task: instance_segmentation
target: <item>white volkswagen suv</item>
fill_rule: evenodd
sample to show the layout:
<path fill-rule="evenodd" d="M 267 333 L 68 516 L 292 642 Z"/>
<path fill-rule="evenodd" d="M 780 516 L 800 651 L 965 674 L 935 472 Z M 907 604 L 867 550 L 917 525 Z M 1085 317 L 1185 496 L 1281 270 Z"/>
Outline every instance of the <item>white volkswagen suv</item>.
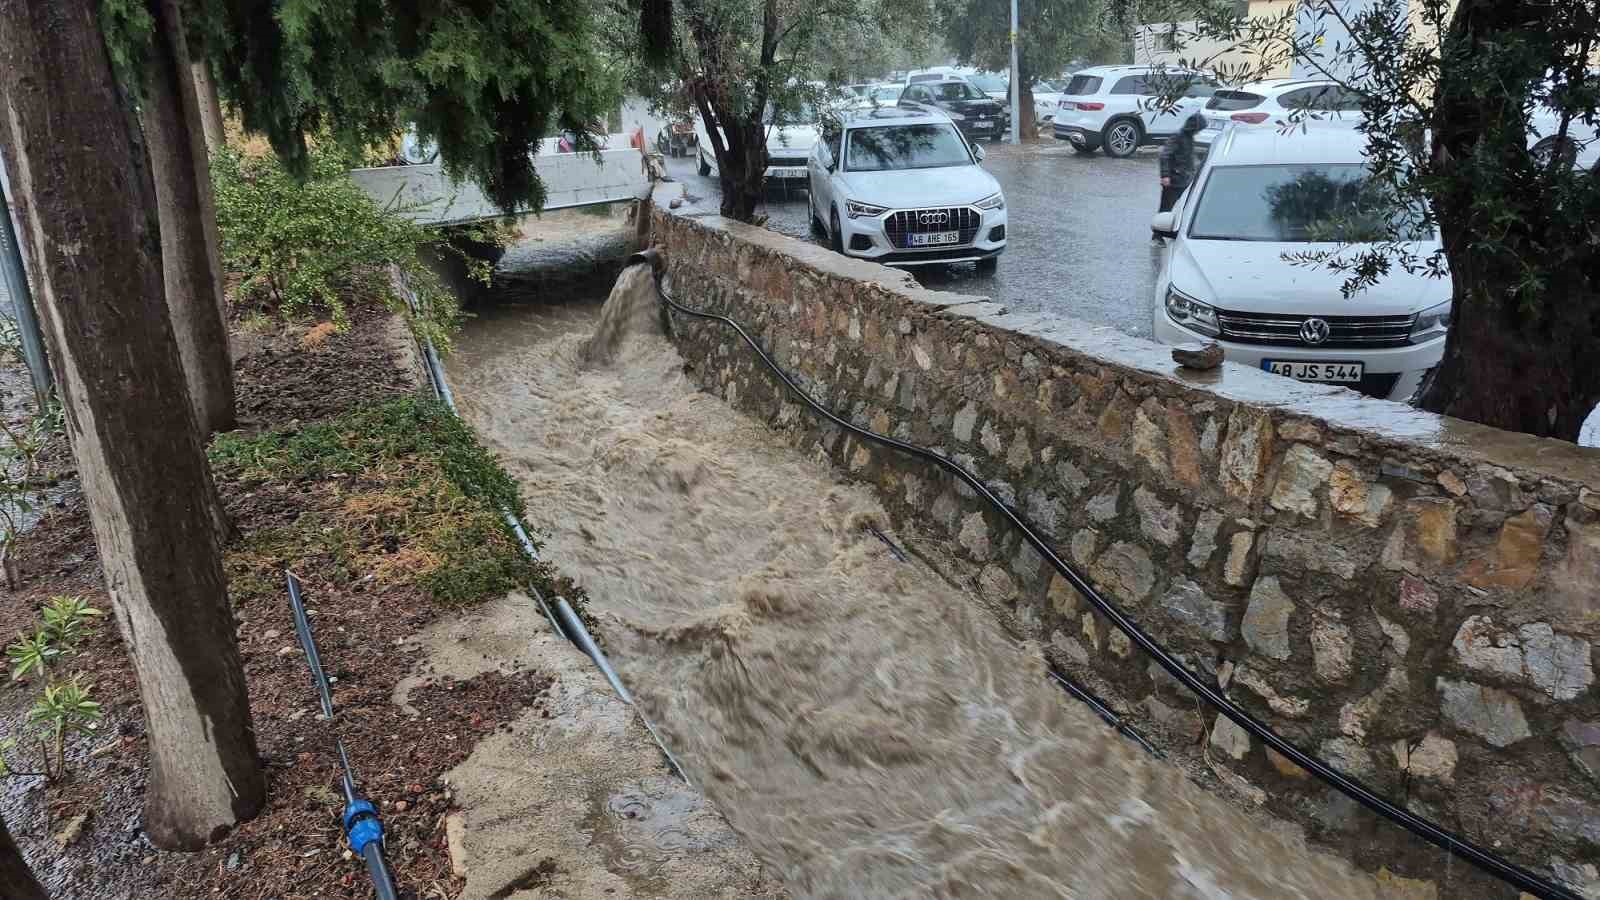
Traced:
<path fill-rule="evenodd" d="M 967 141 L 949 118 L 937 110 L 897 107 L 860 112 L 840 123 L 827 125 L 808 162 L 810 211 L 814 229 L 828 236 L 831 249 L 848 255 L 899 266 L 975 262 L 983 270 L 993 270 L 1006 244 L 1007 212 L 999 182 L 979 166 L 985 153 Z"/>
<path fill-rule="evenodd" d="M 1416 221 L 1415 211 L 1395 210 L 1368 176 L 1364 135 L 1345 127 L 1311 124 L 1303 131 L 1228 128 L 1213 148 L 1196 181 L 1171 212 L 1156 215 L 1151 228 L 1169 239 L 1153 301 L 1153 330 L 1158 341 L 1169 344 L 1216 340 L 1229 360 L 1300 380 L 1343 385 L 1371 396 L 1404 401 L 1415 395 L 1426 373 L 1441 361 L 1450 320 L 1451 281 L 1407 272 L 1397 265 L 1375 285 L 1347 298 L 1340 291 L 1345 276 L 1322 265 L 1296 264 L 1284 256 L 1307 251 L 1332 251 L 1345 259 L 1388 231 L 1388 225 Z M 1410 251 L 1424 258 L 1439 248 L 1437 234 L 1418 231 Z"/>

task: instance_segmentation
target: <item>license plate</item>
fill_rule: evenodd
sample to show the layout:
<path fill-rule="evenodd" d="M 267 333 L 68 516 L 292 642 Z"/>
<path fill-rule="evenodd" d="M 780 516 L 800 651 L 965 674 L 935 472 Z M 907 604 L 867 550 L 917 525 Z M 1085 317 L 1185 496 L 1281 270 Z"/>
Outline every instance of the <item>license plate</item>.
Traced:
<path fill-rule="evenodd" d="M 972 127 L 976 130 L 985 130 L 989 129 L 993 126 L 993 122 L 989 121 L 976 121 L 972 123 Z"/>
<path fill-rule="evenodd" d="M 1265 360 L 1262 364 L 1263 369 L 1273 373 L 1302 381 L 1329 383 L 1359 383 L 1364 375 L 1364 363 L 1356 362 L 1314 362 L 1271 360 Z"/>
<path fill-rule="evenodd" d="M 946 232 L 916 233 L 910 235 L 910 246 L 926 246 L 958 243 L 959 238 L 959 232 L 951 231 Z"/>
<path fill-rule="evenodd" d="M 767 170 L 766 175 L 769 178 L 782 179 L 801 179 L 807 177 L 807 170 L 803 167 L 774 167 Z"/>

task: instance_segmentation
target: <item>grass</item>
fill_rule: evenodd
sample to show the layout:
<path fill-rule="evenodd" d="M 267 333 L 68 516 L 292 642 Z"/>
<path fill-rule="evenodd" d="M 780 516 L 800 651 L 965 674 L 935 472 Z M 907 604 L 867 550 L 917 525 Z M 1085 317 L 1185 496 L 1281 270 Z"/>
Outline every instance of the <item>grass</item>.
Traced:
<path fill-rule="evenodd" d="M 219 479 L 238 483 L 259 498 L 274 498 L 296 509 L 288 523 L 256 527 L 227 551 L 230 586 L 236 600 L 281 591 L 281 569 L 315 557 L 338 579 L 353 581 L 369 576 L 382 585 L 414 583 L 437 602 L 454 606 L 468 605 L 550 577 L 544 567 L 527 561 L 500 515 L 499 508 L 525 511 L 516 484 L 459 419 L 436 401 L 407 397 L 363 407 L 343 417 L 290 430 L 218 436 L 209 453 Z"/>

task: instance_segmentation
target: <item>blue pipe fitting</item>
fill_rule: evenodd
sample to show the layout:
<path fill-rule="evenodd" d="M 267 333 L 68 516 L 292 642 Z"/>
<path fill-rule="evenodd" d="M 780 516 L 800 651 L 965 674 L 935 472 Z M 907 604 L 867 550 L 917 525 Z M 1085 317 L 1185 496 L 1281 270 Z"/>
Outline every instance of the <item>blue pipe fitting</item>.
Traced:
<path fill-rule="evenodd" d="M 373 804 L 365 799 L 358 799 L 351 802 L 346 808 L 343 819 L 348 838 L 350 849 L 358 856 L 363 855 L 366 846 L 374 841 L 382 842 L 383 836 L 383 827 Z"/>

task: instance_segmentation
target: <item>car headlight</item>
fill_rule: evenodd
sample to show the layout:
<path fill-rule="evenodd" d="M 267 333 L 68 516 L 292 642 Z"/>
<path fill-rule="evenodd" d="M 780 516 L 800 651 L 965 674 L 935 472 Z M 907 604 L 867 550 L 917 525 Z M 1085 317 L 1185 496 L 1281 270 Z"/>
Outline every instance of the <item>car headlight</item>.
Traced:
<path fill-rule="evenodd" d="M 872 217 L 880 215 L 888 211 L 886 207 L 850 200 L 846 200 L 848 218 Z"/>
<path fill-rule="evenodd" d="M 1452 305 L 1452 301 L 1447 301 L 1429 308 L 1418 314 L 1409 336 L 1410 342 L 1421 343 L 1445 335 L 1450 325 Z"/>
<path fill-rule="evenodd" d="M 987 210 L 998 210 L 1006 208 L 1003 194 L 998 192 L 977 202 L 975 206 L 980 209 Z"/>
<path fill-rule="evenodd" d="M 1168 316 L 1174 322 L 1204 335 L 1215 336 L 1219 334 L 1216 311 L 1212 306 L 1203 303 L 1185 294 L 1169 284 L 1166 294 L 1165 305 Z"/>

